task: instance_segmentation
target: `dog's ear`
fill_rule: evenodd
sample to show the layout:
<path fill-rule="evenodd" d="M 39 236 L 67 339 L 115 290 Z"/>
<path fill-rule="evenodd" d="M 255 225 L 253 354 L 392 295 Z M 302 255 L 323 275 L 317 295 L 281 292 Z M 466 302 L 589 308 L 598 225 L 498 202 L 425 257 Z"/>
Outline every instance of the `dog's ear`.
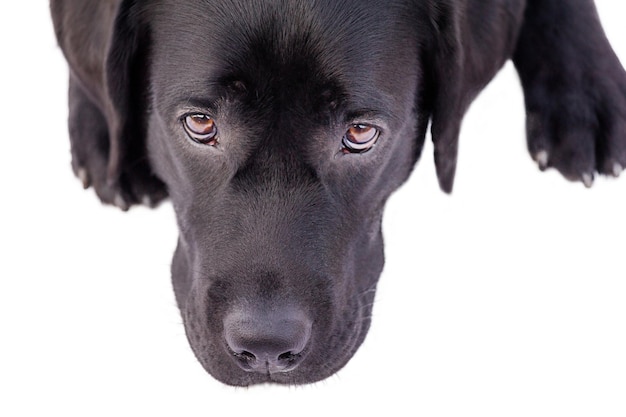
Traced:
<path fill-rule="evenodd" d="M 78 102 L 70 103 L 70 124 L 75 123 L 69 128 L 79 137 L 72 137 L 73 158 L 82 155 L 89 155 L 78 163 L 81 176 L 89 176 L 82 181 L 93 185 L 103 202 L 112 203 L 124 208 L 137 203 L 154 205 L 167 196 L 164 184 L 154 175 L 149 163 L 146 146 L 146 129 L 148 112 L 149 86 L 148 61 L 149 31 L 142 15 L 139 0 L 123 0 L 116 5 L 112 2 L 76 0 L 51 0 L 51 9 L 57 37 L 70 66 L 72 87 L 81 94 L 71 94 L 70 99 Z M 105 139 L 98 142 L 86 135 L 81 127 L 86 123 L 80 120 L 81 101 L 99 111 L 106 131 Z M 92 163 L 97 158 L 104 159 L 102 163 Z M 77 114 L 73 118 L 72 107 Z"/>
<path fill-rule="evenodd" d="M 446 2 L 441 2 L 431 10 L 431 34 L 424 62 L 425 67 L 426 83 L 425 91 L 427 104 L 431 120 L 431 132 L 434 145 L 434 156 L 439 184 L 441 189 L 447 193 L 452 191 L 457 162 L 458 146 L 458 140 L 462 119 L 469 101 L 464 86 L 464 51 L 461 43 L 460 24 L 457 7 Z"/>
<path fill-rule="evenodd" d="M 105 64 L 105 82 L 110 103 L 110 131 L 111 143 L 108 176 L 110 181 L 120 180 L 125 182 L 133 188 L 132 193 L 135 199 L 141 198 L 142 202 L 151 205 L 155 204 L 166 196 L 164 184 L 153 175 L 148 159 L 146 144 L 146 135 L 149 100 L 149 76 L 148 51 L 150 39 L 148 28 L 136 0 L 124 0 L 117 11 Z"/>

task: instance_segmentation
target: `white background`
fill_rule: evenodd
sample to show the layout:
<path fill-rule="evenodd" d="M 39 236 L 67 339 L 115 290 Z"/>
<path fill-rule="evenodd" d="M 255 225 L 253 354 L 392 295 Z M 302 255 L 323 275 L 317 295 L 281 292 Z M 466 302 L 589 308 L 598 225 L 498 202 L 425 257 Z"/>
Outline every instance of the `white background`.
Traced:
<path fill-rule="evenodd" d="M 540 173 L 525 150 L 523 100 L 517 78 L 510 63 L 472 106 L 463 126 L 456 189 L 451 197 L 438 191 L 430 144 L 411 179 L 389 202 L 384 223 L 387 263 L 380 285 L 370 335 L 353 360 L 337 375 L 315 385 L 295 388 L 272 386 L 236 389 L 221 385 L 206 374 L 189 350 L 170 286 L 169 265 L 177 234 L 169 203 L 156 210 L 139 208 L 126 213 L 100 205 L 92 191 L 85 192 L 71 173 L 66 122 L 67 67 L 55 42 L 45 0 L 0 2 L 0 122 L 0 416 L 270 415 L 296 416 L 384 414 L 398 416 L 626 416 L 626 283 L 624 238 L 626 230 L 626 180 L 599 179 L 592 190 L 567 182 L 554 172 Z M 607 33 L 620 57 L 626 62 L 626 8 L 616 0 L 597 1 Z"/>

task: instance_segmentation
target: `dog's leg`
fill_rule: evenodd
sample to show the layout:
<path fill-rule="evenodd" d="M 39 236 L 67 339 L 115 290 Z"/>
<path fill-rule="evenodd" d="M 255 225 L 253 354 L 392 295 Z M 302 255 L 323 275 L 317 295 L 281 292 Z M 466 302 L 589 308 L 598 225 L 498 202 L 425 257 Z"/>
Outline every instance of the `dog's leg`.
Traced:
<path fill-rule="evenodd" d="M 114 203 L 124 209 L 129 208 L 123 195 L 116 195 L 116 191 L 107 185 L 107 170 L 109 155 L 109 134 L 106 121 L 100 109 L 94 104 L 74 77 L 70 75 L 69 90 L 69 129 L 72 159 L 72 167 L 76 176 L 81 180 L 84 188 L 92 186 L 102 201 Z"/>
<path fill-rule="evenodd" d="M 72 167 L 76 176 L 80 179 L 84 188 L 93 187 L 100 200 L 126 210 L 133 204 L 143 204 L 149 206 L 153 206 L 167 196 L 159 180 L 144 173 L 149 171 L 144 167 L 148 160 L 141 160 L 127 168 L 115 182 L 111 182 L 109 173 L 110 139 L 107 122 L 101 110 L 89 96 L 74 77 L 70 75 L 69 90 L 69 126 L 72 160 Z"/>
<path fill-rule="evenodd" d="M 102 202 L 115 205 L 125 210 L 135 204 L 154 206 L 167 197 L 166 187 L 151 169 L 146 142 L 148 79 L 146 59 L 148 40 L 141 37 L 147 30 L 140 29 L 139 22 L 135 20 L 137 13 L 131 13 L 135 1 L 105 0 L 51 0 L 51 12 L 58 41 L 70 66 L 69 111 L 69 127 L 74 171 L 85 187 L 92 186 Z"/>
<path fill-rule="evenodd" d="M 542 170 L 553 166 L 568 179 L 581 181 L 587 186 L 591 186 L 596 172 L 618 176 L 626 165 L 626 73 L 612 49 L 604 33 L 592 0 L 528 0 L 525 18 L 513 58 L 521 79 L 524 90 L 527 115 L 528 149 Z"/>

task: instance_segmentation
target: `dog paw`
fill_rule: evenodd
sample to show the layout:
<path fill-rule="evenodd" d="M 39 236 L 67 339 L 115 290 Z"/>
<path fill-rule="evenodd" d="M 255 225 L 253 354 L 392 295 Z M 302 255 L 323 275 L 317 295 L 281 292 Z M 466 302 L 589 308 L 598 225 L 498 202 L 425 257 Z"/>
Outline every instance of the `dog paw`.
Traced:
<path fill-rule="evenodd" d="M 78 157 L 77 154 L 83 153 L 74 146 L 72 146 L 72 164 L 74 173 L 81 183 L 84 189 L 93 188 L 97 196 L 103 203 L 113 205 L 125 211 L 129 209 L 134 202 L 133 197 L 118 184 L 112 184 L 107 180 L 106 169 L 106 158 L 100 158 L 96 155 L 91 155 L 87 158 Z"/>
<path fill-rule="evenodd" d="M 557 77 L 534 86 L 530 91 L 526 91 L 527 111 L 527 130 L 529 151 L 541 170 L 556 168 L 566 179 L 582 182 L 586 187 L 591 187 L 597 174 L 619 177 L 626 166 L 626 76 L 620 64 L 612 68 L 599 70 L 576 77 L 572 80 Z"/>
<path fill-rule="evenodd" d="M 125 211 L 134 205 L 141 204 L 153 207 L 168 196 L 164 184 L 152 174 L 147 157 L 141 153 L 143 148 L 138 146 L 125 151 L 125 157 L 116 163 L 113 170 L 110 163 L 111 151 L 110 139 L 106 121 L 100 109 L 93 104 L 76 82 L 70 79 L 70 107 L 69 128 L 73 171 L 85 189 L 92 188 L 103 203 L 113 205 Z"/>
<path fill-rule="evenodd" d="M 141 172 L 123 172 L 119 178 L 111 180 L 108 174 L 107 165 L 107 160 L 104 155 L 91 152 L 85 157 L 77 156 L 86 154 L 72 145 L 72 164 L 75 175 L 80 181 L 84 189 L 93 188 L 96 194 L 102 203 L 112 205 L 124 211 L 128 210 L 134 205 L 142 205 L 153 208 L 166 198 L 167 194 L 162 183 L 155 177 L 149 177 Z"/>

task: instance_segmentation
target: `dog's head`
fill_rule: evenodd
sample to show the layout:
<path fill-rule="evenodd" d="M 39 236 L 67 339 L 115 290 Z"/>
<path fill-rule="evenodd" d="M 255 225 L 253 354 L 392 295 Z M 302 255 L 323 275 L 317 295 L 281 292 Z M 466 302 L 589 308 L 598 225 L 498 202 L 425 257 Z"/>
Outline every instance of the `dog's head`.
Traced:
<path fill-rule="evenodd" d="M 204 367 L 218 379 L 233 386 L 269 382 L 294 384 L 313 382 L 328 377 L 346 364 L 363 340 L 368 329 L 376 284 L 383 267 L 382 213 L 387 198 L 407 178 L 422 149 L 427 124 L 432 120 L 441 187 L 450 190 L 454 171 L 459 107 L 455 24 L 444 5 L 409 1 L 320 1 L 162 0 L 158 1 L 123 1 L 117 13 L 107 64 L 108 90 L 118 120 L 143 127 L 129 131 L 142 132 L 152 171 L 167 185 L 181 233 L 172 268 L 174 287 L 191 347 Z M 124 109 L 139 105 L 146 110 L 136 121 L 123 116 Z M 128 83 L 139 80 L 145 88 L 129 88 Z M 120 148 L 133 146 L 128 142 L 117 144 Z"/>

